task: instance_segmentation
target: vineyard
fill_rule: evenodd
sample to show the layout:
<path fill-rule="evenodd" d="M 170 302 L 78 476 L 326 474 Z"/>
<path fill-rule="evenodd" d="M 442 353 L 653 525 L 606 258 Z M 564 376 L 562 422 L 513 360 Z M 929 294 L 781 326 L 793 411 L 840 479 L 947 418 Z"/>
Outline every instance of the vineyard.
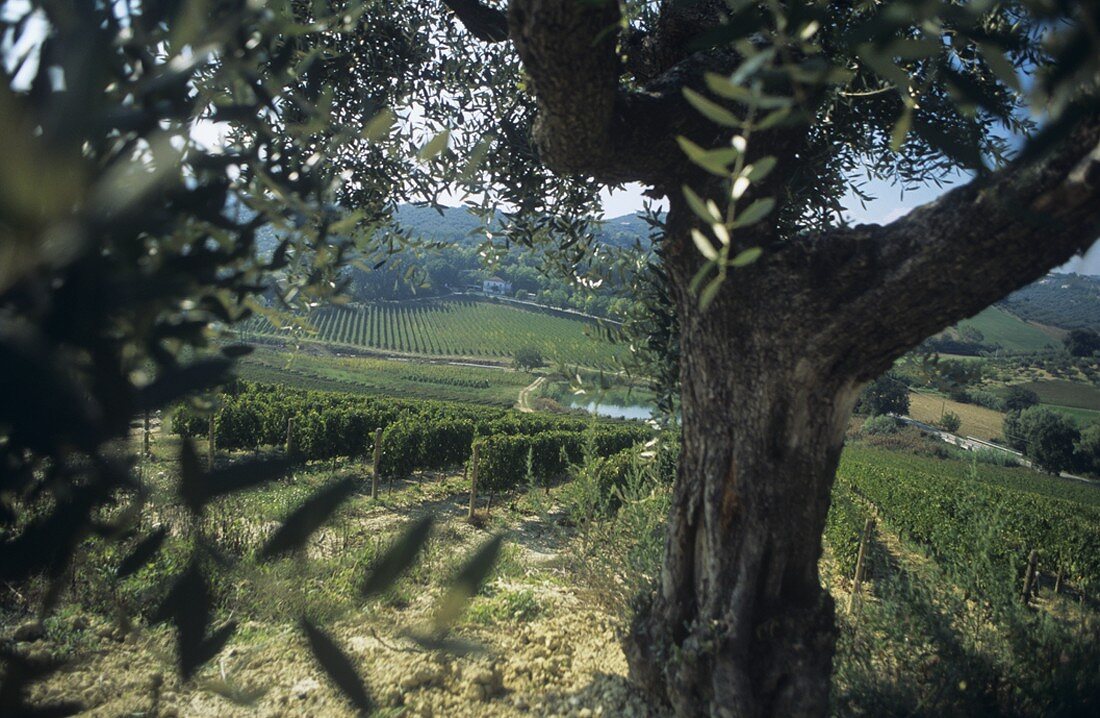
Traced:
<path fill-rule="evenodd" d="M 1052 573 L 1063 573 L 1067 581 L 1088 593 L 1100 586 L 1100 489 L 1039 474 L 1025 469 L 998 467 L 907 455 L 859 445 L 846 448 L 838 471 L 833 510 L 827 534 L 845 570 L 853 565 L 855 545 L 852 540 L 870 509 L 876 510 L 891 529 L 931 552 L 940 563 L 966 563 L 977 546 L 988 545 L 1005 573 L 1023 566 L 1032 550 L 1037 550 Z"/>
<path fill-rule="evenodd" d="M 581 321 L 521 308 L 471 300 L 429 300 L 354 306 L 326 306 L 309 315 L 304 336 L 326 343 L 381 351 L 432 356 L 495 359 L 510 358 L 521 347 L 537 347 L 548 361 L 597 367 L 611 365 L 616 349 L 612 344 L 596 337 L 597 332 Z M 300 328 L 292 321 L 281 330 L 264 317 L 253 317 L 240 326 L 241 337 L 287 337 Z"/>
<path fill-rule="evenodd" d="M 216 410 L 207 412 L 187 405 L 178 408 L 172 418 L 173 431 L 185 437 L 209 437 L 218 449 L 282 448 L 290 458 L 302 461 L 367 456 L 374 452 L 375 430 L 382 429 L 379 474 L 389 478 L 405 478 L 415 470 L 451 468 L 464 464 L 475 441 L 481 444 L 479 467 L 486 489 L 507 489 L 529 479 L 543 481 L 563 475 L 568 467 L 588 457 L 606 457 L 651 438 L 651 429 L 641 424 L 582 418 L 527 414 L 507 410 L 444 402 L 386 399 L 241 382 L 216 399 Z"/>

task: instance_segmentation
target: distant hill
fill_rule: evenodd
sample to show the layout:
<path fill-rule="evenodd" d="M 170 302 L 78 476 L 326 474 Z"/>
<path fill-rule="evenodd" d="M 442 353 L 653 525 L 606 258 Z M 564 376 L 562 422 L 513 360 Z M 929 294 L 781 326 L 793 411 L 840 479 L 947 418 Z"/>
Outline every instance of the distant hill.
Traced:
<path fill-rule="evenodd" d="M 1100 330 L 1100 277 L 1071 274 L 1051 274 L 1016 292 L 997 304 L 1001 307 L 1024 320 L 1068 330 L 1084 328 Z"/>
<path fill-rule="evenodd" d="M 472 233 L 483 226 L 482 220 L 462 207 L 443 208 L 442 214 L 433 208 L 405 204 L 398 207 L 395 217 L 398 224 L 426 240 L 452 244 L 480 241 Z"/>
<path fill-rule="evenodd" d="M 477 233 L 483 226 L 482 220 L 462 207 L 443 208 L 441 212 L 433 208 L 405 204 L 398 207 L 395 217 L 400 225 L 427 240 L 449 243 L 475 243 L 481 240 Z M 606 220 L 595 236 L 604 243 L 627 248 L 639 240 L 648 247 L 649 237 L 649 227 L 640 215 L 624 215 Z M 500 221 L 499 216 L 494 224 Z"/>

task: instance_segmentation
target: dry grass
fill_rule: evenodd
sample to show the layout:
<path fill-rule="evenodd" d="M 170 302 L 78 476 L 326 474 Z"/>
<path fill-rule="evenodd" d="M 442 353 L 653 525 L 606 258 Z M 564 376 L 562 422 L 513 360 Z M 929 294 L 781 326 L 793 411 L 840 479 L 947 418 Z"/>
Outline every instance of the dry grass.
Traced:
<path fill-rule="evenodd" d="M 944 397 L 926 394 L 911 393 L 909 415 L 917 420 L 935 425 L 940 419 L 944 411 L 955 412 L 962 420 L 961 427 L 957 433 L 964 436 L 968 435 L 987 440 L 1003 436 L 1003 414 L 990 409 L 974 405 L 957 402 Z"/>

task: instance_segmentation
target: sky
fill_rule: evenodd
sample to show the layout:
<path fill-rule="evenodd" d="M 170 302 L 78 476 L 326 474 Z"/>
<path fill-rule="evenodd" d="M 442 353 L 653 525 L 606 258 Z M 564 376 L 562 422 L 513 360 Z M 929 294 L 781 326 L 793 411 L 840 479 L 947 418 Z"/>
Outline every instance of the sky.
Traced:
<path fill-rule="evenodd" d="M 933 200 L 956 185 L 948 185 L 941 188 L 931 185 L 902 193 L 896 187 L 881 182 L 869 184 L 865 189 L 876 198 L 865 206 L 852 194 L 845 199 L 846 214 L 853 224 L 887 224 L 907 214 L 910 210 Z M 614 193 L 603 191 L 602 196 L 605 219 L 641 211 L 644 200 L 641 185 L 630 185 Z M 1100 240 L 1083 256 L 1076 257 L 1066 264 L 1052 271 L 1066 273 L 1070 272 L 1100 276 Z"/>

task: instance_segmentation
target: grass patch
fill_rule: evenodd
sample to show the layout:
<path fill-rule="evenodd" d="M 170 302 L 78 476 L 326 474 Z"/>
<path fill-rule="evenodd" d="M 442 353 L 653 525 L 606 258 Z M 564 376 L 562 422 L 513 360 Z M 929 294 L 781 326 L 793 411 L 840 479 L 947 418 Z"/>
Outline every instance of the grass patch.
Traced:
<path fill-rule="evenodd" d="M 532 589 L 527 588 L 515 589 L 502 588 L 491 591 L 489 596 L 475 598 L 467 611 L 467 619 L 472 623 L 489 626 L 499 624 L 529 621 L 539 616 L 544 610 Z"/>
<path fill-rule="evenodd" d="M 1063 414 L 1069 417 L 1076 422 L 1079 427 L 1083 428 L 1091 424 L 1100 423 L 1100 411 L 1073 407 L 1045 404 L 1043 405 L 1052 410 Z"/>
<path fill-rule="evenodd" d="M 958 324 L 958 328 L 970 327 L 981 332 L 983 336 L 982 344 L 999 344 L 1007 353 L 1025 353 L 1039 351 L 1055 345 L 1055 341 L 1046 333 L 996 306 L 985 309 L 977 315 Z"/>

